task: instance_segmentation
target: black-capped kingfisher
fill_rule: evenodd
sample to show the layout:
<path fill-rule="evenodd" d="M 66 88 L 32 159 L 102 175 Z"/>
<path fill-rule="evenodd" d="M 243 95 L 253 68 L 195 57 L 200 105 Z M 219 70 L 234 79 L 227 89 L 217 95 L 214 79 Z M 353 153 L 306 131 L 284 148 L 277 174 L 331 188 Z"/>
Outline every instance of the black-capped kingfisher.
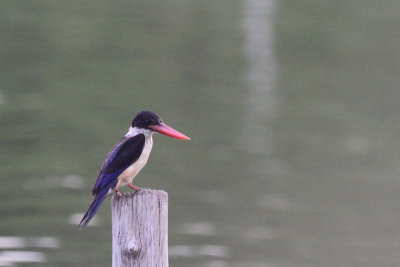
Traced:
<path fill-rule="evenodd" d="M 84 215 L 79 225 L 81 227 L 86 226 L 95 214 L 103 201 L 108 195 L 114 192 L 119 196 L 122 194 L 117 190 L 127 184 L 135 191 L 141 189 L 132 185 L 132 181 L 146 164 L 150 154 L 153 144 L 152 134 L 156 132 L 175 138 L 185 140 L 190 140 L 190 138 L 165 124 L 158 115 L 149 111 L 140 111 L 133 119 L 131 126 L 128 131 L 119 143 L 114 146 L 105 159 L 100 172 L 93 188 L 92 193 L 94 200 Z"/>

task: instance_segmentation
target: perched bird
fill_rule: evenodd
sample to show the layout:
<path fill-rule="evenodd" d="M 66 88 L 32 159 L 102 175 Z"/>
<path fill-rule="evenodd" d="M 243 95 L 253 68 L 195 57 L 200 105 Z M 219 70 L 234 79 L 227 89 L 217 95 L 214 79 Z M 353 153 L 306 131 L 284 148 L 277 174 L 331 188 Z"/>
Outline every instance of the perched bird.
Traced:
<path fill-rule="evenodd" d="M 140 111 L 133 119 L 131 126 L 128 131 L 119 143 L 114 146 L 105 159 L 100 172 L 93 188 L 92 193 L 94 200 L 84 215 L 79 225 L 81 227 L 87 225 L 97 211 L 103 201 L 107 196 L 115 191 L 118 196 L 122 196 L 118 189 L 127 184 L 134 190 L 139 190 L 141 189 L 132 185 L 132 181 L 135 177 L 146 164 L 153 145 L 152 135 L 156 132 L 175 138 L 185 140 L 190 140 L 190 138 L 165 124 L 158 115 L 149 111 Z"/>

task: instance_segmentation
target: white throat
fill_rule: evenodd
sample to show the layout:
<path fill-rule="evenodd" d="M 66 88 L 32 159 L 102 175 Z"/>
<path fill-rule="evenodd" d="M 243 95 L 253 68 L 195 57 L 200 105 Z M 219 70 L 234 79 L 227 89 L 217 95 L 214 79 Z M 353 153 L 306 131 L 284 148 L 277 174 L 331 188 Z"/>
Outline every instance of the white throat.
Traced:
<path fill-rule="evenodd" d="M 130 127 L 128 131 L 125 135 L 124 137 L 132 137 L 138 134 L 144 134 L 147 140 L 147 137 L 151 137 L 153 133 L 154 132 L 148 129 L 139 128 L 135 127 Z"/>

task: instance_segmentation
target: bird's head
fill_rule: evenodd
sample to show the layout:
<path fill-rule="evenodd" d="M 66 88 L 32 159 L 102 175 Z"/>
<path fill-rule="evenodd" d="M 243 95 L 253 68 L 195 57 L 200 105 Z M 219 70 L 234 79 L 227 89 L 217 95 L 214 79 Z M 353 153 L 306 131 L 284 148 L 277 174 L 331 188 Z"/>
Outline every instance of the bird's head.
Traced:
<path fill-rule="evenodd" d="M 137 113 L 133 119 L 132 123 L 132 127 L 134 128 L 143 129 L 149 130 L 153 132 L 157 132 L 174 138 L 185 140 L 190 140 L 190 138 L 183 134 L 177 131 L 164 123 L 160 117 L 156 114 L 152 112 L 148 111 L 141 111 Z"/>

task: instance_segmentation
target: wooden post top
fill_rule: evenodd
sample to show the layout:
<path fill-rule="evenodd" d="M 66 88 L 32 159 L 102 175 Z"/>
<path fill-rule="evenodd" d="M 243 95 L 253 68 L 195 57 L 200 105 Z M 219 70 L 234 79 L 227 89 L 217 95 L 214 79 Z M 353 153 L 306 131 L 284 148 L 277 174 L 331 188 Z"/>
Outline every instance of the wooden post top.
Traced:
<path fill-rule="evenodd" d="M 113 250 L 113 267 L 132 266 L 151 266 L 168 267 L 168 196 L 166 192 L 160 190 L 142 189 L 135 192 L 124 194 L 120 197 L 116 196 L 112 196 L 112 228 Z"/>

